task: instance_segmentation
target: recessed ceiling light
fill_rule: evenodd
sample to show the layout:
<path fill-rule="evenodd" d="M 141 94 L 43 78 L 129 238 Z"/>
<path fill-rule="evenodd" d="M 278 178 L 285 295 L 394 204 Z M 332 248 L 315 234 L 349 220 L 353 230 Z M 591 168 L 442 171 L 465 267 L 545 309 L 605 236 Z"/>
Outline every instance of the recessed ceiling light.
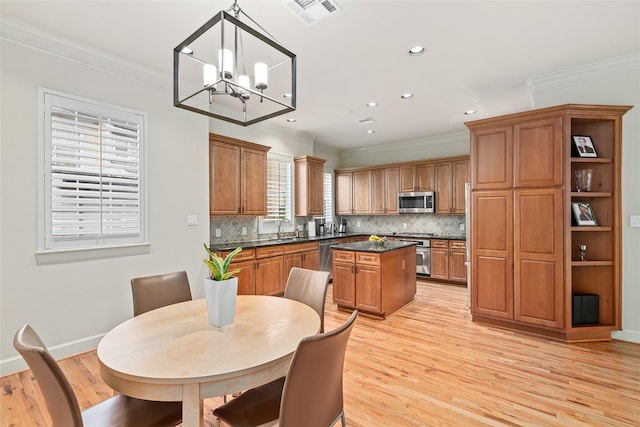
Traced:
<path fill-rule="evenodd" d="M 287 121 L 288 122 L 292 123 L 297 121 L 296 120 L 295 118 L 288 118 Z"/>
<path fill-rule="evenodd" d="M 426 48 L 422 46 L 417 45 L 412 47 L 408 50 L 408 54 L 411 56 L 418 56 L 422 54 L 426 51 Z"/>
<path fill-rule="evenodd" d="M 370 129 L 366 131 L 368 135 L 369 134 L 373 134 L 377 131 Z"/>
<path fill-rule="evenodd" d="M 413 97 L 413 94 L 408 92 L 401 95 L 402 100 L 403 99 L 408 99 Z"/>
<path fill-rule="evenodd" d="M 180 51 L 184 54 L 188 55 L 192 55 L 193 53 L 193 52 L 190 48 L 186 47 L 185 47 Z"/>
<path fill-rule="evenodd" d="M 352 114 L 353 112 L 353 110 L 351 109 L 347 109 L 346 111 L 345 109 L 343 113 L 346 115 Z"/>
<path fill-rule="evenodd" d="M 374 101 L 366 103 L 367 107 L 375 107 L 379 104 L 377 102 Z"/>
<path fill-rule="evenodd" d="M 476 113 L 476 111 L 474 110 L 468 110 L 463 113 L 466 115 L 471 115 Z"/>

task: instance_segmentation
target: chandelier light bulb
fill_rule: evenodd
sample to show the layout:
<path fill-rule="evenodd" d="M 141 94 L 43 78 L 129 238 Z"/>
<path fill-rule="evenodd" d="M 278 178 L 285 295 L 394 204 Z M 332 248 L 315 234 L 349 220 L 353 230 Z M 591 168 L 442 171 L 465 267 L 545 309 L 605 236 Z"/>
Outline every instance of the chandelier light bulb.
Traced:
<path fill-rule="evenodd" d="M 256 63 L 254 67 L 255 77 L 255 87 L 262 91 L 268 87 L 268 68 L 267 64 L 263 63 Z"/>
<path fill-rule="evenodd" d="M 217 70 L 215 66 L 211 64 L 205 64 L 203 67 L 203 76 L 204 86 L 214 90 L 216 89 L 215 83 L 217 79 Z"/>
<path fill-rule="evenodd" d="M 221 76 L 223 72 L 223 77 L 229 79 L 233 77 L 233 52 L 229 49 L 223 49 L 218 52 L 218 56 L 219 64 L 221 71 Z"/>

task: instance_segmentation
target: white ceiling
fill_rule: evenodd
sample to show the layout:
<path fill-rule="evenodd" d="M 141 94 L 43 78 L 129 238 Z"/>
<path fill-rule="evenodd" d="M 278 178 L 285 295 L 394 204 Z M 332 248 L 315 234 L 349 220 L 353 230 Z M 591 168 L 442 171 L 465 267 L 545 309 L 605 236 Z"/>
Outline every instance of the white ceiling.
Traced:
<path fill-rule="evenodd" d="M 298 57 L 298 110 L 268 122 L 288 127 L 313 135 L 319 143 L 340 148 L 353 148 L 406 140 L 465 129 L 463 122 L 533 108 L 526 80 L 543 75 L 629 54 L 640 52 L 640 1 L 386 1 L 336 0 L 342 11 L 312 25 L 306 24 L 286 6 L 284 0 L 238 1 L 242 9 Z M 73 39 L 102 51 L 118 55 L 171 77 L 173 48 L 220 10 L 229 8 L 234 1 L 24 1 L 1 0 L 1 14 L 61 37 Z M 428 51 L 420 57 L 409 57 L 406 50 L 414 44 L 426 45 Z M 400 95 L 407 90 L 415 94 L 411 100 L 401 100 Z M 358 122 L 365 117 L 372 117 L 376 122 L 367 126 Z M 378 108 L 368 108 L 365 104 L 370 101 L 379 102 Z M 477 115 L 465 116 L 464 110 L 477 109 Z M 284 120 L 295 117 L 298 122 L 290 124 Z M 366 129 L 374 129 L 377 133 L 368 135 Z"/>

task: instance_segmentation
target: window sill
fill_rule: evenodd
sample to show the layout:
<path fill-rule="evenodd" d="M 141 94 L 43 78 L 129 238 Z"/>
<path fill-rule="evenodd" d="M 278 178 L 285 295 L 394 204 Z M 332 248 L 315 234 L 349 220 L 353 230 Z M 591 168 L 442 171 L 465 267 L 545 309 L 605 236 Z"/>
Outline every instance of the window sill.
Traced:
<path fill-rule="evenodd" d="M 39 251 L 35 253 L 36 261 L 38 265 L 63 263 L 83 261 L 118 257 L 145 254 L 150 253 L 150 243 L 142 243 L 138 244 L 92 248 L 88 248 L 66 249 Z"/>

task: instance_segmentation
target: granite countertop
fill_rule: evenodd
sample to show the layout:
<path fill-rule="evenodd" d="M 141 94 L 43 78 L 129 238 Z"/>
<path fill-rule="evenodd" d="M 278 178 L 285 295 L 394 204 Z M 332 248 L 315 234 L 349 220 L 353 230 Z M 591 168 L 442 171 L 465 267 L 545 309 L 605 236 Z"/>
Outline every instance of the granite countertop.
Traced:
<path fill-rule="evenodd" d="M 376 233 L 354 232 L 349 232 L 345 233 L 340 233 L 326 234 L 321 236 L 307 237 L 285 237 L 280 239 L 258 240 L 247 241 L 211 243 L 210 245 L 213 251 L 221 251 L 232 250 L 240 246 L 247 249 L 285 244 L 300 243 L 342 238 L 346 237 L 363 236 L 368 236 Z M 465 240 L 467 238 L 463 235 L 434 235 L 427 237 L 417 235 L 413 238 L 419 239 Z M 409 238 L 413 237 L 410 232 L 405 232 L 401 234 L 389 232 L 390 233 L 377 233 L 380 236 L 400 238 L 398 237 Z M 392 243 L 414 244 L 409 242 L 387 241 L 385 245 Z M 368 241 L 363 243 L 371 244 Z M 381 253 L 381 250 L 376 251 Z"/>
<path fill-rule="evenodd" d="M 416 245 L 412 242 L 396 241 L 385 241 L 384 246 L 377 246 L 372 243 L 368 241 L 360 241 L 358 242 L 354 242 L 342 244 L 332 245 L 331 249 L 345 250 L 363 252 L 369 252 L 382 253 L 404 248 Z"/>

